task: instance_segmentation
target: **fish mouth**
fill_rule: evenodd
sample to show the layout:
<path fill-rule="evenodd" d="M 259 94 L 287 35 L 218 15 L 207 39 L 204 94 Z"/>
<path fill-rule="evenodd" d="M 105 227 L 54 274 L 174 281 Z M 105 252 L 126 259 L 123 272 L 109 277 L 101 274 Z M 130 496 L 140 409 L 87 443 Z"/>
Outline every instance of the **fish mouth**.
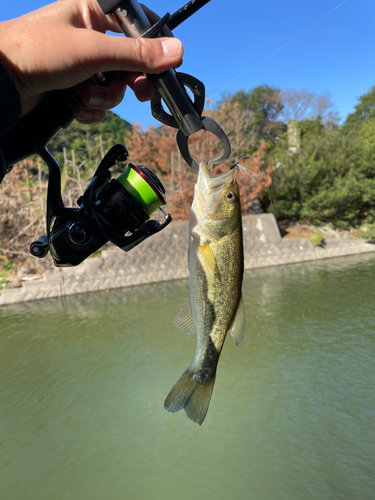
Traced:
<path fill-rule="evenodd" d="M 199 170 L 198 183 L 203 186 L 207 189 L 213 189 L 218 188 L 222 186 L 231 182 L 235 182 L 235 169 L 229 170 L 221 174 L 215 175 L 211 172 L 209 165 L 206 161 L 202 161 L 199 166 Z"/>

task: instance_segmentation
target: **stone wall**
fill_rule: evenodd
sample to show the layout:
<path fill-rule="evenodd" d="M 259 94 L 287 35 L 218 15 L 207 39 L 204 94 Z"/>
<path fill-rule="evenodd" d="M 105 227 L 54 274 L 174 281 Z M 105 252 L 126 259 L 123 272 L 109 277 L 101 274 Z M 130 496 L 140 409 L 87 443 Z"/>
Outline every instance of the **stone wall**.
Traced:
<path fill-rule="evenodd" d="M 166 281 L 188 277 L 187 259 L 188 237 L 188 222 L 173 222 L 163 230 L 150 238 L 128 253 L 115 248 L 103 251 L 101 257 L 88 259 L 76 268 L 62 268 L 38 281 L 25 282 L 21 288 L 1 290 L 0 295 L 0 306 L 20 302 L 130 286 L 153 282 Z M 346 240 L 334 238 L 326 238 L 324 247 L 313 247 L 308 239 L 282 239 L 275 219 L 271 213 L 243 217 L 245 261 L 245 269 L 249 269 L 364 253 L 375 252 L 375 246 L 362 240 Z"/>

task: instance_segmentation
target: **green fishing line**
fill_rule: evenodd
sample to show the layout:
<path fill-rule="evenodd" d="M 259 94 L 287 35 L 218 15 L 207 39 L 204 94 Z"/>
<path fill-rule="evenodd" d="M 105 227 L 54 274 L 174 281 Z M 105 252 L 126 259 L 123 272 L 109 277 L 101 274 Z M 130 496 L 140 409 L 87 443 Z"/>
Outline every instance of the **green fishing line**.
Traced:
<path fill-rule="evenodd" d="M 163 204 L 161 200 L 155 191 L 143 177 L 135 170 L 129 166 L 116 180 L 137 200 L 147 213 L 149 215 L 150 215 Z"/>

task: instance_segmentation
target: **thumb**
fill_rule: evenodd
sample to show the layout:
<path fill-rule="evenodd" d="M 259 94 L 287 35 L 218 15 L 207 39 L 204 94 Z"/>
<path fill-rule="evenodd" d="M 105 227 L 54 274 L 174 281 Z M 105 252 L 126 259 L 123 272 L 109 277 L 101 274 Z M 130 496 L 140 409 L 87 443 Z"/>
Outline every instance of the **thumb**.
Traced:
<path fill-rule="evenodd" d="M 74 46 L 80 48 L 76 50 L 75 64 L 79 73 L 79 65 L 87 72 L 86 77 L 100 72 L 116 70 L 124 71 L 151 73 L 160 73 L 178 65 L 182 58 L 183 54 L 183 45 L 177 38 L 164 38 L 148 39 L 138 38 L 136 39 L 111 36 L 90 30 L 80 30 L 79 35 L 83 38 L 78 45 Z"/>

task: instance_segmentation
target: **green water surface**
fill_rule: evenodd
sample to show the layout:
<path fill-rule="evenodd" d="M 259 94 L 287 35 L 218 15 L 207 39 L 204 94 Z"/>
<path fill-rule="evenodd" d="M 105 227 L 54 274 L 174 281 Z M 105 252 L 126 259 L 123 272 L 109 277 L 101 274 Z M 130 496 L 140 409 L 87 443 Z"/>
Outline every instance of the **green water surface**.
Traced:
<path fill-rule="evenodd" d="M 194 357 L 196 338 L 176 330 L 171 323 L 188 296 L 188 281 L 180 281 L 4 307 L 0 311 L 0 500 L 7 500 L 290 500 L 373 500 L 375 496 L 375 294 L 375 259 L 371 257 L 351 257 L 308 264 L 278 267 L 246 273 L 243 290 L 247 320 L 245 340 L 238 348 L 228 337 L 220 360 L 215 388 L 207 418 L 201 427 L 189 420 L 183 411 L 171 415 L 163 409 L 163 402 L 170 389 Z"/>

